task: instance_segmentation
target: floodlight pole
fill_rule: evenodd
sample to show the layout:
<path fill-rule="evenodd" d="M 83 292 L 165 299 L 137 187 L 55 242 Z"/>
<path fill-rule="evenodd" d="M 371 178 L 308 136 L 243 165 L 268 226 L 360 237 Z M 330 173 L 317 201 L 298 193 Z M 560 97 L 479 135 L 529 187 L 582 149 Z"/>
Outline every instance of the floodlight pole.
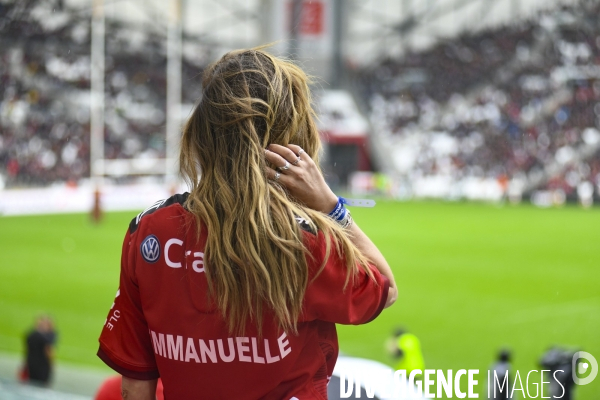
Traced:
<path fill-rule="evenodd" d="M 97 190 L 102 186 L 103 169 L 102 161 L 104 157 L 104 89 L 105 67 L 105 27 L 104 0 L 94 0 L 93 5 L 91 49 L 91 99 L 90 122 L 90 171 L 92 180 Z"/>
<path fill-rule="evenodd" d="M 520 16 L 520 7 L 519 0 L 512 0 L 511 3 L 511 11 L 513 19 L 513 21 L 517 21 Z"/>
<path fill-rule="evenodd" d="M 170 190 L 174 191 L 178 172 L 178 151 L 181 127 L 182 71 L 182 26 L 181 22 L 182 10 L 182 5 L 181 0 L 170 0 L 169 19 L 167 41 L 167 88 L 166 113 L 166 182 Z"/>
<path fill-rule="evenodd" d="M 259 13 L 260 18 L 259 21 L 261 35 L 260 42 L 261 44 L 265 44 L 269 43 L 270 35 L 273 28 L 272 25 L 274 20 L 273 17 L 274 12 L 273 9 L 273 4 L 272 0 L 261 0 L 260 4 Z"/>
<path fill-rule="evenodd" d="M 292 0 L 291 5 L 290 28 L 289 34 L 288 55 L 289 59 L 297 59 L 299 55 L 300 48 L 299 39 L 301 27 L 303 4 L 303 0 Z"/>
<path fill-rule="evenodd" d="M 344 75 L 343 46 L 345 11 L 345 0 L 333 0 L 333 16 L 334 14 L 333 23 L 333 52 L 331 64 L 330 79 L 332 89 L 339 89 L 344 79 Z"/>
<path fill-rule="evenodd" d="M 408 21 L 413 15 L 413 4 L 412 0 L 403 0 L 401 5 L 402 9 L 402 17 L 404 21 Z M 408 53 L 409 45 L 410 44 L 409 37 L 410 31 L 407 30 L 402 34 L 400 39 L 401 43 L 401 52 L 405 54 Z"/>

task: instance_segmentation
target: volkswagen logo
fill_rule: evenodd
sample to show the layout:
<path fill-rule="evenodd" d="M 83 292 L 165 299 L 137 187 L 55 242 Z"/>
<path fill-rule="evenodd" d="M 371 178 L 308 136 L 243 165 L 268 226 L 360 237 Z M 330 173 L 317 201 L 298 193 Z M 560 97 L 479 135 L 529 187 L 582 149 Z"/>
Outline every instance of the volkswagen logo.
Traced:
<path fill-rule="evenodd" d="M 146 262 L 150 263 L 154 263 L 159 259 L 160 255 L 160 243 L 155 235 L 148 235 L 143 241 L 140 247 L 141 252 L 142 256 Z"/>

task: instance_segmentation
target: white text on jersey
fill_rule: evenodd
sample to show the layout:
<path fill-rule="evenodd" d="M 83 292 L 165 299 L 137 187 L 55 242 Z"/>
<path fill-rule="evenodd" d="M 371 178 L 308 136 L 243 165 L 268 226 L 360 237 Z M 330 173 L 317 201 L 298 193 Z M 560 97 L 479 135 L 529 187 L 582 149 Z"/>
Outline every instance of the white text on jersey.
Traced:
<path fill-rule="evenodd" d="M 268 364 L 277 362 L 283 359 L 292 351 L 285 332 L 277 339 L 275 344 L 268 339 L 259 339 L 255 337 L 232 337 L 221 339 L 211 340 L 198 339 L 168 334 L 158 333 L 150 330 L 154 351 L 156 355 L 172 360 L 184 362 L 207 363 L 231 362 L 235 361 L 259 364 Z"/>

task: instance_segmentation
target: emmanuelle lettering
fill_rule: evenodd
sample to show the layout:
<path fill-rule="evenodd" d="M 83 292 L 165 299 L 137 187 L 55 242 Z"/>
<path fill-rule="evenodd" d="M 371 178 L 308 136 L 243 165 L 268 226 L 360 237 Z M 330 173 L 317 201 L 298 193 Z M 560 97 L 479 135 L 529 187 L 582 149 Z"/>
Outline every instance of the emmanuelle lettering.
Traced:
<path fill-rule="evenodd" d="M 275 340 L 261 339 L 254 337 L 233 337 L 214 339 L 205 339 L 186 337 L 178 335 L 159 333 L 150 330 L 154 352 L 157 355 L 172 360 L 184 362 L 207 363 L 227 363 L 235 361 L 262 364 L 269 364 L 277 362 L 286 357 L 292 350 L 285 332 Z"/>

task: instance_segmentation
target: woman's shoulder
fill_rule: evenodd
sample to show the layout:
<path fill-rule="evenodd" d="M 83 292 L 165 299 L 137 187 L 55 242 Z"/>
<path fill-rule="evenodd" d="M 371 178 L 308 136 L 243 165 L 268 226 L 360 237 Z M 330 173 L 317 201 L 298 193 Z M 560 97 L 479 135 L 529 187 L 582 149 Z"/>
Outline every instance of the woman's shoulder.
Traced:
<path fill-rule="evenodd" d="M 185 207 L 185 203 L 189 195 L 190 194 L 186 192 L 181 194 L 176 194 L 168 198 L 157 201 L 153 204 L 140 213 L 134 218 L 130 221 L 129 229 L 130 233 L 134 233 L 138 228 L 142 222 L 142 221 L 152 217 L 151 215 L 156 213 L 160 210 L 168 209 L 169 207 L 178 206 Z"/>

